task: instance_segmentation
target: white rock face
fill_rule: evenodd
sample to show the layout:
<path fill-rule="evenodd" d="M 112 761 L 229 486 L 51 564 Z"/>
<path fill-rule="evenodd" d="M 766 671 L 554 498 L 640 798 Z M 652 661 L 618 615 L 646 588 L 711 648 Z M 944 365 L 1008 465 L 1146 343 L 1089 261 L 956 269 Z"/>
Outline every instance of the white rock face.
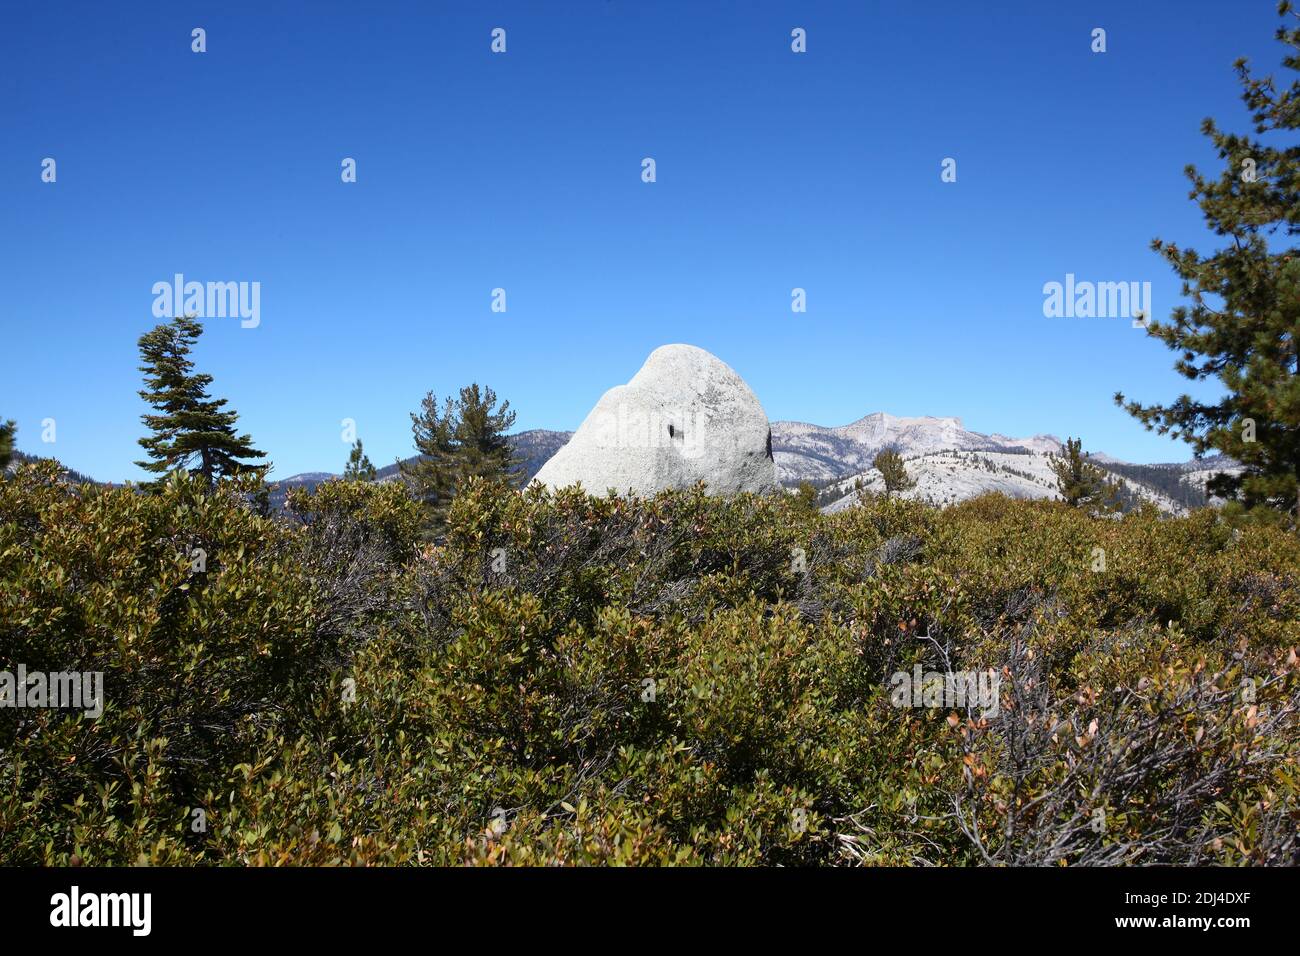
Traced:
<path fill-rule="evenodd" d="M 663 489 L 689 487 L 702 480 L 710 493 L 770 492 L 778 489 L 771 447 L 771 431 L 767 416 L 754 394 L 735 371 L 704 349 L 676 343 L 655 349 L 631 381 L 607 391 L 571 438 L 537 473 L 535 480 L 553 489 L 580 483 L 586 491 L 601 495 L 611 488 L 619 493 L 651 494 Z"/>

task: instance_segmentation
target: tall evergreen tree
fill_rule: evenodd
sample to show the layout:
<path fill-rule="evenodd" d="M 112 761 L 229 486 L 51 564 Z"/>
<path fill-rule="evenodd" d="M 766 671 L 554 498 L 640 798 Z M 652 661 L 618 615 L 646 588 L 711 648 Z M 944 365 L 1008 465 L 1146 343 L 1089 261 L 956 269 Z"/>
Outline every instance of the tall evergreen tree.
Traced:
<path fill-rule="evenodd" d="M 146 388 L 138 394 L 158 412 L 141 416 L 152 434 L 138 441 L 152 460 L 135 463 L 146 470 L 159 475 L 183 469 L 202 476 L 210 484 L 221 477 L 250 472 L 265 474 L 267 467 L 247 463 L 266 456 L 253 447 L 250 436 L 236 434 L 237 412 L 225 409 L 226 399 L 212 399 L 207 392 L 213 376 L 195 372 L 189 354 L 203 327 L 192 316 L 180 316 L 153 329 L 138 340 Z"/>
<path fill-rule="evenodd" d="M 515 469 L 519 463 L 505 434 L 514 424 L 516 417 L 507 400 L 497 407 L 497 396 L 489 386 L 481 389 L 476 383 L 461 389 L 456 405 L 454 436 L 456 463 L 456 479 L 458 483 L 476 477 L 492 480 L 513 481 Z"/>
<path fill-rule="evenodd" d="M 374 481 L 376 476 L 376 470 L 368 457 L 364 452 L 361 440 L 358 438 L 351 448 L 349 458 L 342 477 L 346 480 Z"/>
<path fill-rule="evenodd" d="M 907 472 L 902 456 L 895 449 L 885 449 L 878 453 L 873 461 L 873 465 L 881 474 L 885 487 L 885 499 L 891 498 L 893 494 L 909 490 L 915 486 L 916 482 Z"/>
<path fill-rule="evenodd" d="M 1153 244 L 1183 280 L 1182 288 L 1191 303 L 1174 308 L 1169 323 L 1151 323 L 1147 332 L 1181 355 L 1174 367 L 1189 380 L 1217 379 L 1226 393 L 1217 401 L 1196 400 L 1185 393 L 1168 405 L 1142 405 L 1117 393 L 1114 400 L 1151 429 L 1190 442 L 1197 457 L 1214 450 L 1243 464 L 1242 474 L 1218 474 L 1209 482 L 1209 492 L 1239 501 L 1242 508 L 1296 509 L 1300 478 L 1300 253 L 1282 245 L 1300 230 L 1300 144 L 1268 145 L 1250 136 L 1222 132 L 1211 118 L 1201 124 L 1226 166 L 1217 178 L 1207 179 L 1190 165 L 1186 171 L 1206 222 L 1216 235 L 1230 237 L 1231 243 L 1209 256 L 1156 239 Z M 1293 133 L 1300 128 L 1300 80 L 1276 87 L 1271 76 L 1255 77 L 1243 58 L 1235 64 L 1257 136 Z M 1288 49 L 1282 64 L 1293 72 L 1300 71 L 1300 24 L 1290 2 L 1281 2 L 1278 13 L 1288 19 L 1275 35 Z"/>
<path fill-rule="evenodd" d="M 0 472 L 6 468 L 12 457 L 16 424 L 13 420 L 0 421 Z"/>
<path fill-rule="evenodd" d="M 411 414 L 413 435 L 418 455 L 414 460 L 401 466 L 401 472 L 425 506 L 431 530 L 436 532 L 445 526 L 447 512 L 458 489 L 472 477 L 494 480 L 513 481 L 517 464 L 505 433 L 514 423 L 516 417 L 506 401 L 497 407 L 497 396 L 492 389 L 474 384 L 460 389 L 458 399 L 447 398 L 440 410 L 435 395 L 430 391 L 422 401 L 420 412 Z"/>
<path fill-rule="evenodd" d="M 1089 455 L 1081 450 L 1081 439 L 1068 438 L 1061 456 L 1054 456 L 1048 461 L 1057 479 L 1059 492 L 1066 503 L 1094 515 L 1112 513 L 1120 508 L 1119 486 L 1108 479 L 1107 474 L 1103 469 L 1089 461 Z"/>
<path fill-rule="evenodd" d="M 434 392 L 429 391 L 423 399 L 418 413 L 411 413 L 412 431 L 417 456 L 409 462 L 400 463 L 400 472 L 411 488 L 414 496 L 422 503 L 430 525 L 436 529 L 443 526 L 453 493 L 452 457 L 454 403 L 447 398 L 441 412 Z"/>

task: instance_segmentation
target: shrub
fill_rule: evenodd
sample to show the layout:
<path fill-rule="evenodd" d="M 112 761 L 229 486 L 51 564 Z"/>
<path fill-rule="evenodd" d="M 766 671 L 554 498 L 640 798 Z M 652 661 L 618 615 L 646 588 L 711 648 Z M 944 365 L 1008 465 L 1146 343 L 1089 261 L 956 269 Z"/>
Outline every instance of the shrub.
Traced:
<path fill-rule="evenodd" d="M 238 481 L 209 490 L 181 477 L 155 495 L 69 484 L 48 466 L 25 466 L 0 486 L 0 666 L 105 671 L 108 703 L 99 720 L 55 710 L 16 710 L 0 717 L 0 859 L 11 862 L 306 864 L 1082 864 L 1116 862 L 1263 864 L 1296 862 L 1300 544 L 1268 526 L 1234 530 L 1211 511 L 1163 521 L 1144 511 L 1103 522 L 1056 504 L 987 497 L 944 511 L 895 498 L 823 517 L 789 496 L 710 498 L 700 488 L 635 499 L 468 483 L 453 503 L 444 541 L 420 550 L 418 509 L 400 483 L 332 482 L 293 498 L 287 517 L 259 516 Z M 1001 677 L 999 707 L 893 706 L 891 677 L 914 670 L 995 670 Z"/>

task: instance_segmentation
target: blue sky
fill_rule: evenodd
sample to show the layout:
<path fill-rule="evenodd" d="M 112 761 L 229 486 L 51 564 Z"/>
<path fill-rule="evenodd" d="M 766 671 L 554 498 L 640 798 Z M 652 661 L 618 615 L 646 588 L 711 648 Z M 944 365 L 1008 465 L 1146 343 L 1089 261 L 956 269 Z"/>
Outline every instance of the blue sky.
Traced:
<path fill-rule="evenodd" d="M 274 476 L 343 468 L 342 418 L 352 418 L 376 465 L 412 453 L 408 414 L 430 388 L 440 396 L 474 380 L 492 386 L 518 410 L 517 428 L 574 428 L 606 388 L 628 380 L 656 345 L 685 341 L 713 351 L 749 381 L 770 417 L 842 425 L 869 413 L 956 415 L 975 430 L 1084 436 L 1085 446 L 1141 462 L 1187 458 L 1186 446 L 1152 435 L 1111 403 L 1115 389 L 1142 400 L 1170 399 L 1187 386 L 1171 369 L 1173 355 L 1122 319 L 1045 319 L 1042 286 L 1051 280 L 1150 281 L 1158 318 L 1177 302 L 1178 281 L 1147 245 L 1156 236 L 1212 249 L 1181 170 L 1188 163 L 1219 169 L 1198 127 L 1205 116 L 1247 130 L 1231 62 L 1244 54 L 1264 73 L 1280 70 L 1273 0 L 1050 3 L 567 0 L 563 3 L 9 3 L 0 17 L 0 202 L 4 210 L 0 415 L 19 421 L 19 446 L 108 481 L 140 477 L 138 337 L 154 324 L 152 284 L 182 273 L 191 280 L 261 282 L 261 325 L 211 318 L 195 359 L 276 465 Z M 357 183 L 340 182 L 342 158 L 356 158 Z M 790 51 L 792 28 L 807 30 L 807 54 Z M 1107 30 L 1107 53 L 1090 52 L 1092 28 Z M 793 287 L 807 289 L 807 313 L 790 311 Z M 957 183 L 940 181 L 943 158 L 957 159 Z M 207 53 L 191 52 L 192 28 L 207 30 Z M 641 182 L 642 158 L 656 159 L 657 183 Z M 506 29 L 507 53 L 490 52 L 494 27 Z M 56 158 L 57 183 L 41 182 L 43 158 Z M 41 443 L 43 419 L 56 420 L 56 442 Z M 506 313 L 490 311 L 496 287 L 506 289 Z"/>

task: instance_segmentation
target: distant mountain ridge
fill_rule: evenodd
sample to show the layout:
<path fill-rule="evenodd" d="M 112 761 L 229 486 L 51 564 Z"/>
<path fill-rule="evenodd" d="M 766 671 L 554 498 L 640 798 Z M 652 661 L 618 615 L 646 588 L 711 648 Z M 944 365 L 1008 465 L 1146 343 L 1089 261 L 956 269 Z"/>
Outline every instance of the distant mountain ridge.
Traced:
<path fill-rule="evenodd" d="M 985 434 L 965 429 L 960 418 L 927 416 L 906 417 L 875 412 L 844 426 L 830 427 L 801 422 L 777 421 L 772 423 L 772 447 L 779 481 L 788 488 L 807 480 L 822 490 L 822 502 L 835 510 L 848 504 L 858 479 L 869 488 L 879 481 L 871 463 L 878 452 L 889 447 L 901 452 L 919 487 L 908 494 L 945 505 L 993 490 L 1017 497 L 1052 497 L 1055 489 L 1047 459 L 1062 449 L 1061 439 L 1046 433 L 1018 439 L 997 433 Z M 1215 472 L 1239 469 L 1238 464 L 1220 456 L 1157 464 L 1131 464 L 1102 453 L 1094 453 L 1090 459 L 1126 483 L 1129 501 L 1148 500 L 1167 512 L 1176 513 L 1206 503 L 1205 482 Z M 519 474 L 525 483 L 572 437 L 571 431 L 533 429 L 506 436 L 520 461 Z M 303 472 L 272 482 L 272 505 L 281 507 L 288 492 L 295 488 L 310 488 L 340 475 L 330 472 Z M 377 480 L 388 481 L 398 477 L 400 464 L 395 462 L 377 469 Z M 35 456 L 15 450 L 11 468 L 21 462 L 38 460 Z M 72 480 L 93 481 L 90 477 L 69 471 Z"/>
<path fill-rule="evenodd" d="M 1049 457 L 1061 453 L 1063 444 L 1058 437 L 1045 433 L 1017 439 L 997 433 L 985 434 L 965 429 L 959 417 L 902 417 L 876 412 L 844 426 L 830 428 L 798 422 L 773 422 L 773 449 L 780 478 L 787 487 L 807 480 L 821 489 L 820 499 L 831 512 L 854 502 L 858 484 L 870 490 L 883 490 L 872 464 L 877 453 L 887 448 L 899 451 L 917 485 L 905 495 L 941 505 L 951 504 L 994 491 L 1020 498 L 1055 498 L 1056 484 Z M 1220 457 L 1165 464 L 1131 464 L 1100 452 L 1089 456 L 1092 462 L 1104 468 L 1121 487 L 1121 497 L 1127 509 L 1145 501 L 1174 515 L 1208 503 L 1204 485 L 1210 474 L 1239 467 L 1234 462 Z"/>
<path fill-rule="evenodd" d="M 807 480 L 820 488 L 828 509 L 846 506 L 858 479 L 869 488 L 879 481 L 871 462 L 886 447 L 901 452 L 919 487 L 908 494 L 943 505 L 994 490 L 1016 497 L 1052 497 L 1056 493 L 1048 456 L 1060 453 L 1064 443 L 1054 435 L 1041 434 L 1020 438 L 969 431 L 958 417 L 898 416 L 878 411 L 844 426 L 830 427 L 795 421 L 772 422 L 772 448 L 779 480 L 788 488 Z M 1214 472 L 1238 467 L 1222 457 L 1163 464 L 1132 464 L 1098 452 L 1090 458 L 1124 483 L 1127 502 L 1149 501 L 1172 514 L 1206 503 L 1205 480 Z M 525 483 L 569 440 L 573 432 L 535 429 L 507 436 L 521 463 L 519 475 Z M 312 471 L 277 481 L 276 500 L 292 487 L 311 487 L 337 475 Z M 398 462 L 378 469 L 378 480 L 392 480 L 399 474 Z"/>
<path fill-rule="evenodd" d="M 1059 453 L 1063 443 L 1054 436 L 1041 434 L 1026 438 L 1011 438 L 998 434 L 984 434 L 967 430 L 957 417 L 903 417 L 877 412 L 844 426 L 827 427 L 798 422 L 780 421 L 772 423 L 773 449 L 779 477 L 786 485 L 803 481 L 822 482 L 867 472 L 878 452 L 891 447 L 907 457 L 946 451 L 970 451 Z"/>
<path fill-rule="evenodd" d="M 914 488 L 902 493 L 902 497 L 925 501 L 942 507 L 993 492 L 1020 499 L 1058 498 L 1056 475 L 1052 469 L 1052 452 L 1024 451 L 945 450 L 903 457 L 909 475 L 916 483 Z M 1125 512 L 1146 502 L 1169 514 L 1180 514 L 1207 503 L 1203 481 L 1199 483 L 1177 467 L 1097 463 L 1119 487 L 1119 499 Z M 875 494 L 884 491 L 881 475 L 873 470 L 829 483 L 822 488 L 819 498 L 825 512 L 835 512 L 851 506 L 857 501 L 858 485 Z"/>

